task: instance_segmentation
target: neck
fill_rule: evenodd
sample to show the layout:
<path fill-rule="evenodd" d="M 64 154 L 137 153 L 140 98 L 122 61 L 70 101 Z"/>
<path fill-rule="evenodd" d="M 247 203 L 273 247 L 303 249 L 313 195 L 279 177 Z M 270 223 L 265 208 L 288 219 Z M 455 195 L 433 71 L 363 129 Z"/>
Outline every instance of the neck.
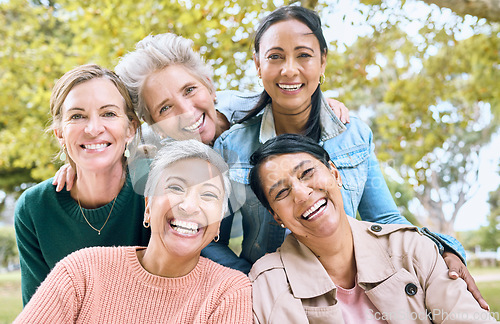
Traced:
<path fill-rule="evenodd" d="M 357 272 L 354 254 L 354 250 L 352 234 L 349 224 L 345 217 L 345 220 L 333 235 L 321 240 L 317 240 L 312 244 L 308 243 L 307 245 L 316 256 L 330 276 L 333 282 L 337 285 L 347 289 L 354 287 L 356 274 Z"/>
<path fill-rule="evenodd" d="M 170 256 L 163 248 L 156 248 L 151 239 L 147 249 L 137 251 L 138 258 L 140 263 L 145 270 L 152 274 L 164 277 L 173 278 L 184 276 L 191 272 L 195 268 L 198 263 L 200 255 L 199 254 L 194 258 L 178 258 Z"/>
<path fill-rule="evenodd" d="M 71 190 L 72 199 L 79 200 L 82 207 L 90 209 L 97 208 L 105 205 L 112 201 L 120 192 L 125 182 L 125 175 L 124 168 L 120 163 L 119 167 L 116 167 L 111 170 L 107 170 L 104 172 L 91 172 L 82 170 L 77 168 L 77 178 L 75 185 Z"/>
<path fill-rule="evenodd" d="M 297 112 L 293 113 L 280 112 L 277 108 L 272 110 L 274 121 L 276 133 L 278 135 L 288 133 L 300 134 L 304 134 L 305 132 L 307 122 L 309 119 L 311 108 L 311 104 L 303 109 Z"/>

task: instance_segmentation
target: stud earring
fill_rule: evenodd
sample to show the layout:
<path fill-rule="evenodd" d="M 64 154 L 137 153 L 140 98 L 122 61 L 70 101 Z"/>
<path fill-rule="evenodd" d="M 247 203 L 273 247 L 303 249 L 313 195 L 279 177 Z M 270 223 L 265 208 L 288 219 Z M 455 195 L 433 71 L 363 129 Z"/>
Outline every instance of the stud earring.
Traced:
<path fill-rule="evenodd" d="M 279 225 L 283 228 L 286 228 L 286 226 L 282 223 Z"/>
<path fill-rule="evenodd" d="M 338 187 L 341 188 L 342 187 L 342 183 L 338 183 Z"/>

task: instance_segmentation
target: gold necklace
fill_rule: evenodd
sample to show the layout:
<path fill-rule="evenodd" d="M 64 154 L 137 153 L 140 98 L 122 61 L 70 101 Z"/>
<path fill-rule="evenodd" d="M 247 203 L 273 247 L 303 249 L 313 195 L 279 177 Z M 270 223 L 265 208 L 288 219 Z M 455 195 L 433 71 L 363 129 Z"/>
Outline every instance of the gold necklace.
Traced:
<path fill-rule="evenodd" d="M 98 234 L 99 236 L 101 232 L 103 228 L 104 228 L 108 221 L 112 212 L 113 208 L 117 198 L 117 196 L 114 198 L 112 206 L 107 218 L 105 222 L 101 228 L 100 229 L 96 229 L 87 219 L 84 213 L 80 203 L 79 197 L 77 195 L 77 198 L 80 210 L 85 220 L 90 227 L 94 230 L 98 232 Z"/>

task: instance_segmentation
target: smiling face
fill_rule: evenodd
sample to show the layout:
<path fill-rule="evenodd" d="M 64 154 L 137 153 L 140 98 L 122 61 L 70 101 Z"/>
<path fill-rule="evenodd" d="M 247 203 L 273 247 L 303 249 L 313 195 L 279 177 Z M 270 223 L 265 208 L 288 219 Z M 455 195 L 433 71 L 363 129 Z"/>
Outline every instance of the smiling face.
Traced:
<path fill-rule="evenodd" d="M 254 58 L 258 74 L 261 78 L 265 89 L 272 99 L 273 111 L 285 114 L 296 114 L 305 110 L 311 104 L 311 97 L 317 88 L 320 76 L 325 70 L 326 55 L 321 53 L 319 42 L 308 26 L 296 19 L 277 22 L 269 27 L 262 36 L 258 51 Z"/>
<path fill-rule="evenodd" d="M 260 180 L 267 199 L 274 212 L 274 217 L 278 223 L 283 223 L 300 240 L 304 242 L 313 237 L 318 237 L 322 238 L 331 236 L 339 227 L 340 221 L 347 221 L 343 207 L 343 203 L 339 185 L 341 181 L 339 171 L 331 164 L 330 169 L 313 156 L 307 153 L 293 153 L 273 156 L 263 162 L 259 169 Z"/>
<path fill-rule="evenodd" d="M 178 140 L 194 138 L 206 144 L 211 143 L 215 137 L 217 116 L 214 104 L 215 97 L 215 93 L 211 93 L 207 87 L 198 79 L 191 74 L 182 65 L 171 65 L 149 76 L 144 85 L 142 94 L 152 118 L 163 134 Z"/>
<path fill-rule="evenodd" d="M 111 80 L 104 78 L 96 78 L 76 85 L 70 90 L 62 106 L 62 114 L 60 126 L 54 130 L 60 143 L 66 145 L 67 153 L 78 169 L 95 172 L 103 171 L 107 172 L 111 169 L 116 167 L 123 168 L 122 161 L 125 144 L 132 139 L 134 132 L 133 124 L 129 120 L 125 112 L 125 101 Z"/>
<path fill-rule="evenodd" d="M 150 244 L 157 245 L 162 253 L 166 253 L 170 256 L 193 258 L 199 256 L 201 251 L 218 233 L 223 210 L 224 188 L 222 176 L 219 170 L 208 162 L 197 158 L 191 158 L 175 162 L 165 168 L 162 179 L 158 185 L 154 196 L 146 200 L 145 218 L 150 220 L 152 234 Z"/>

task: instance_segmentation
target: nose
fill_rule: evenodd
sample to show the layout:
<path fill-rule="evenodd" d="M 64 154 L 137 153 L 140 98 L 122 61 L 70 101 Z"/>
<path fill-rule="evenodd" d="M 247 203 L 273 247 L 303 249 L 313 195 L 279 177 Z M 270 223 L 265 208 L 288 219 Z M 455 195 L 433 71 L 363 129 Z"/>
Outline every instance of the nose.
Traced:
<path fill-rule="evenodd" d="M 188 117 L 192 114 L 194 114 L 195 108 L 191 101 L 192 100 L 190 100 L 186 98 L 179 98 L 175 104 L 176 110 L 178 115 L 183 114 L 181 115 L 185 115 Z"/>
<path fill-rule="evenodd" d="M 284 63 L 281 73 L 282 75 L 287 77 L 290 78 L 298 74 L 297 62 L 296 62 L 295 58 L 291 57 L 287 57 Z"/>
<path fill-rule="evenodd" d="M 105 128 L 104 125 L 99 116 L 89 116 L 89 119 L 87 124 L 85 128 L 86 133 L 94 137 L 98 135 L 103 132 Z"/>
<path fill-rule="evenodd" d="M 300 181 L 296 181 L 293 186 L 293 194 L 294 202 L 297 203 L 301 203 L 307 201 L 309 197 L 312 193 L 313 189 L 308 186 L 307 184 Z"/>
<path fill-rule="evenodd" d="M 200 209 L 200 203 L 198 198 L 196 194 L 191 192 L 189 192 L 184 195 L 183 200 L 179 203 L 178 207 L 179 209 L 185 216 L 194 215 L 198 213 Z"/>

